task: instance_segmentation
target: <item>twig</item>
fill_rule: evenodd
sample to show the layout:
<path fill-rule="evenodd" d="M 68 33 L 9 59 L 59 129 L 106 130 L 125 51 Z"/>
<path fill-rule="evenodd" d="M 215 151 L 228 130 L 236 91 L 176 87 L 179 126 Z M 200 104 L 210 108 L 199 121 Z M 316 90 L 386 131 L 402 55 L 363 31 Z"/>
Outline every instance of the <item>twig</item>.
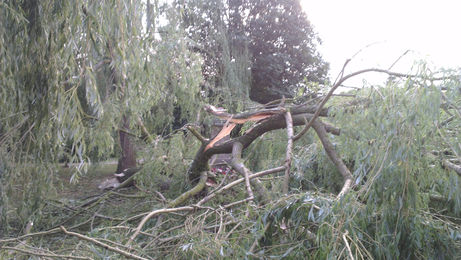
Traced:
<path fill-rule="evenodd" d="M 240 204 L 241 204 L 245 203 L 249 201 L 252 201 L 253 199 L 253 197 L 248 197 L 248 198 L 238 201 L 227 204 L 222 207 L 226 209 Z"/>
<path fill-rule="evenodd" d="M 269 223 L 268 221 L 264 227 L 264 230 L 262 234 L 263 235 L 258 236 L 253 243 L 249 250 L 250 253 L 253 253 L 254 250 L 259 243 L 258 244 L 259 238 L 260 240 L 262 236 L 263 237 L 269 227 L 271 223 L 269 220 Z"/>
<path fill-rule="evenodd" d="M 163 244 L 172 240 L 180 239 L 180 238 L 185 236 L 185 234 L 177 234 L 179 235 L 172 236 L 167 238 L 159 239 L 158 244 L 159 245 Z"/>
<path fill-rule="evenodd" d="M 132 259 L 136 259 L 147 260 L 147 258 L 144 258 L 133 254 L 115 247 L 113 247 L 105 243 L 99 241 L 93 238 L 74 232 L 67 231 L 63 226 L 60 226 L 61 230 L 66 234 L 78 237 L 79 238 L 90 242 L 106 249 L 117 253 L 124 256 Z"/>
<path fill-rule="evenodd" d="M 358 95 L 352 94 L 334 94 L 331 96 L 342 97 L 355 97 Z"/>
<path fill-rule="evenodd" d="M 31 255 L 43 257 L 57 258 L 60 259 L 87 259 L 91 260 L 93 258 L 76 256 L 68 255 L 63 255 L 53 254 L 38 252 L 33 251 L 15 247 L 11 247 L 5 246 L 0 248 L 6 250 L 11 250 L 20 252 L 26 254 L 30 256 Z"/>
<path fill-rule="evenodd" d="M 125 194 L 113 191 L 110 193 L 121 197 L 128 198 L 143 198 L 147 197 L 147 194 L 135 195 L 137 194 Z"/>
<path fill-rule="evenodd" d="M 219 237 L 222 232 L 224 226 L 223 225 L 223 215 L 221 212 L 219 215 L 220 218 L 220 222 L 218 230 L 216 233 L 215 240 L 218 241 L 219 239 Z"/>
<path fill-rule="evenodd" d="M 342 69 L 341 70 L 337 76 L 335 80 L 334 85 L 342 78 L 343 78 L 345 69 L 346 67 L 353 57 L 354 57 L 362 50 L 360 50 L 355 54 L 354 54 L 352 58 L 347 59 L 343 65 Z"/>
<path fill-rule="evenodd" d="M 410 52 L 410 50 L 406 50 L 405 52 L 396 59 L 388 69 L 389 70 L 391 70 L 398 61 Z"/>
<path fill-rule="evenodd" d="M 0 240 L 0 244 L 12 242 L 17 241 L 30 237 L 44 235 L 53 234 L 59 232 L 59 228 L 55 228 L 47 231 L 44 231 L 33 233 L 28 234 L 14 238 L 12 238 Z"/>
<path fill-rule="evenodd" d="M 242 222 L 240 220 L 224 237 L 224 240 L 227 240 L 231 234 L 233 234 L 234 231 L 240 226 Z M 231 221 L 226 223 L 223 225 L 234 224 L 235 222 L 235 221 Z"/>
<path fill-rule="evenodd" d="M 293 123 L 291 114 L 288 110 L 285 114 L 287 132 L 287 136 L 288 138 L 286 152 L 285 167 L 285 171 L 283 187 L 283 193 L 288 194 L 289 188 L 290 171 L 292 158 L 293 135 Z"/>
<path fill-rule="evenodd" d="M 344 242 L 345 242 L 346 247 L 349 254 L 349 257 L 352 259 L 350 260 L 354 260 L 354 258 L 352 254 L 352 252 L 350 248 L 349 243 L 347 241 L 346 236 L 348 233 L 347 229 L 345 235 L 344 233 L 342 237 Z"/>
<path fill-rule="evenodd" d="M 60 230 L 60 228 L 53 228 L 51 229 L 46 231 L 42 231 L 28 234 L 14 238 L 4 239 L 5 240 L 0 240 L 0 245 L 4 243 L 7 243 L 21 240 L 27 238 L 35 236 L 40 236 L 58 233 Z M 90 219 L 85 220 L 85 221 L 75 225 L 69 228 L 70 229 L 74 229 L 83 225 L 87 224 L 90 220 Z"/>
<path fill-rule="evenodd" d="M 207 202 L 213 198 L 218 194 L 230 188 L 243 182 L 244 182 L 244 178 L 240 178 L 240 179 L 234 181 L 226 185 L 220 189 L 215 191 L 214 193 L 207 196 L 198 202 L 197 205 L 198 206 L 202 205 Z M 273 168 L 268 170 L 262 171 L 248 176 L 250 180 L 254 178 L 255 178 L 278 172 L 284 171 L 285 167 L 284 166 L 280 166 L 280 167 Z"/>
<path fill-rule="evenodd" d="M 187 125 L 186 128 L 198 139 L 201 143 L 205 143 L 209 141 L 209 140 L 204 137 L 195 129 L 190 125 Z"/>
<path fill-rule="evenodd" d="M 163 235 L 169 232 L 173 231 L 177 229 L 183 228 L 185 225 L 186 224 L 183 224 L 176 226 L 168 229 L 161 233 L 156 237 L 154 238 L 157 239 Z"/>
<path fill-rule="evenodd" d="M 130 217 L 119 223 L 118 226 L 122 225 L 131 221 L 142 217 L 148 214 L 147 212 L 143 212 L 145 213 L 141 213 L 137 215 Z"/>

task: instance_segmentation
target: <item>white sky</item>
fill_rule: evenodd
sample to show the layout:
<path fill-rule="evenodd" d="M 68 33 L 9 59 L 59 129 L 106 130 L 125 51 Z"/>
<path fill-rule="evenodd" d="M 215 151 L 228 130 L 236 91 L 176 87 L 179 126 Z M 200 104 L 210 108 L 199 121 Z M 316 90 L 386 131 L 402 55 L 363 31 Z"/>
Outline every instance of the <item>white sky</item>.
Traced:
<path fill-rule="evenodd" d="M 363 49 L 351 62 L 348 66 L 348 72 L 366 68 L 375 67 L 386 69 L 401 55 L 407 50 L 412 51 L 404 57 L 392 70 L 402 72 L 409 72 L 414 61 L 424 59 L 435 67 L 456 68 L 461 67 L 461 0 L 336 0 L 301 0 L 304 9 L 315 30 L 323 41 L 319 49 L 325 60 L 329 61 L 331 66 L 330 75 L 333 80 L 341 69 L 346 59 L 351 57 L 360 50 Z M 379 83 L 386 78 L 368 74 L 364 76 L 370 83 Z M 362 78 L 347 82 L 344 85 L 357 84 L 361 85 Z"/>

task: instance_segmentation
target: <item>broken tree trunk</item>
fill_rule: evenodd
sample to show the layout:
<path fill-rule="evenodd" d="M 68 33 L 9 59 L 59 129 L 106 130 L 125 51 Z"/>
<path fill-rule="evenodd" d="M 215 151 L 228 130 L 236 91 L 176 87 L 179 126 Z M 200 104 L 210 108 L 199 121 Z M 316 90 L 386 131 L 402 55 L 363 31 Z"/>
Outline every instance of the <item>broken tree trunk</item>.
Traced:
<path fill-rule="evenodd" d="M 329 132 L 339 136 L 340 130 L 330 125 L 314 119 L 314 113 L 323 116 L 327 116 L 328 109 L 319 109 L 315 106 L 300 105 L 289 108 L 290 113 L 283 107 L 279 107 L 268 109 L 263 109 L 251 112 L 246 112 L 234 115 L 226 113 L 224 110 L 219 110 L 211 106 L 206 106 L 205 110 L 214 115 L 227 120 L 222 129 L 214 138 L 208 139 L 196 135 L 202 144 L 195 157 L 188 171 L 188 178 L 191 183 L 196 183 L 202 173 L 207 171 L 209 166 L 208 161 L 213 155 L 220 154 L 227 154 L 234 153 L 234 158 L 233 167 L 245 177 L 252 172 L 247 169 L 242 167 L 242 164 L 235 163 L 239 160 L 235 156 L 240 154 L 237 152 L 246 148 L 255 140 L 266 132 L 278 129 L 287 128 L 289 141 L 288 142 L 286 162 L 284 166 L 285 171 L 284 192 L 288 194 L 289 172 L 291 157 L 291 150 L 293 135 L 292 127 L 297 126 L 304 125 L 306 121 L 313 121 L 317 132 L 329 156 L 334 162 L 338 169 L 344 177 L 345 183 L 340 195 L 344 195 L 350 188 L 352 181 L 352 176 L 347 168 L 344 172 L 345 165 L 337 155 L 327 137 L 324 133 Z M 245 132 L 242 136 L 223 142 L 218 142 L 223 138 L 228 136 L 229 133 L 236 124 L 240 124 L 247 121 L 257 121 L 256 125 Z M 258 179 L 256 179 L 250 183 L 256 187 L 259 196 L 267 197 L 264 193 L 265 189 Z M 247 191 L 251 198 L 252 192 L 251 187 L 247 186 Z"/>

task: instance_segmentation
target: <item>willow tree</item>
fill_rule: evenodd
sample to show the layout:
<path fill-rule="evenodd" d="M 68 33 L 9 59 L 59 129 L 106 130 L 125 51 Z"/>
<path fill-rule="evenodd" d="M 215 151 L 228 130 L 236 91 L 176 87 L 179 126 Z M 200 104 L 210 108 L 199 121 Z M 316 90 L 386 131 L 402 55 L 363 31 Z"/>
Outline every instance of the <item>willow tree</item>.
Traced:
<path fill-rule="evenodd" d="M 159 26 L 160 13 L 156 2 L 126 1 L 113 0 L 101 1 L 17 1 L 11 0 L 0 3 L 0 75 L 0 114 L 1 122 L 0 126 L 1 182 L 3 229 L 8 226 L 8 216 L 17 215 L 21 224 L 39 216 L 42 196 L 51 190 L 51 183 L 56 172 L 54 165 L 65 153 L 72 162 L 79 162 L 79 171 L 84 170 L 91 158 L 98 159 L 114 152 L 117 142 L 114 130 L 118 132 L 121 143 L 132 145 L 126 133 L 137 135 L 141 128 L 133 127 L 149 117 L 162 116 L 156 126 L 163 128 L 173 120 L 174 104 L 180 103 L 185 116 L 195 114 L 198 86 L 200 79 L 200 59 L 186 48 L 186 39 L 178 31 L 175 10 L 166 9 L 168 19 Z M 8 198 L 24 202 L 16 206 L 15 214 L 7 213 L 11 208 Z M 130 158 L 128 164 L 135 163 Z M 155 130 L 155 125 L 148 130 Z"/>

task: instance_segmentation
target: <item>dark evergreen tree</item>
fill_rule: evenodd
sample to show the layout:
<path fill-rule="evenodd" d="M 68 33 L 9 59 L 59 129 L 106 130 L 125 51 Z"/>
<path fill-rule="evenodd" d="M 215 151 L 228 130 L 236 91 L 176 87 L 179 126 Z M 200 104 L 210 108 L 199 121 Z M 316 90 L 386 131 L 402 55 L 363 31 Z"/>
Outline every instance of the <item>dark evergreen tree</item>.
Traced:
<path fill-rule="evenodd" d="M 236 93 L 247 94 L 252 100 L 263 103 L 286 96 L 290 96 L 296 88 L 305 87 L 306 81 L 319 82 L 325 81 L 328 65 L 315 49 L 320 42 L 300 5 L 299 0 L 286 0 L 282 1 L 270 0 L 266 1 L 250 0 L 206 1 L 192 0 L 181 3 L 188 6 L 184 9 L 183 23 L 194 43 L 193 49 L 202 54 L 205 60 L 203 67 L 203 74 L 208 83 L 212 85 L 208 88 L 214 94 L 224 95 L 226 100 L 230 96 L 225 93 L 231 93 L 230 98 L 234 103 Z"/>

